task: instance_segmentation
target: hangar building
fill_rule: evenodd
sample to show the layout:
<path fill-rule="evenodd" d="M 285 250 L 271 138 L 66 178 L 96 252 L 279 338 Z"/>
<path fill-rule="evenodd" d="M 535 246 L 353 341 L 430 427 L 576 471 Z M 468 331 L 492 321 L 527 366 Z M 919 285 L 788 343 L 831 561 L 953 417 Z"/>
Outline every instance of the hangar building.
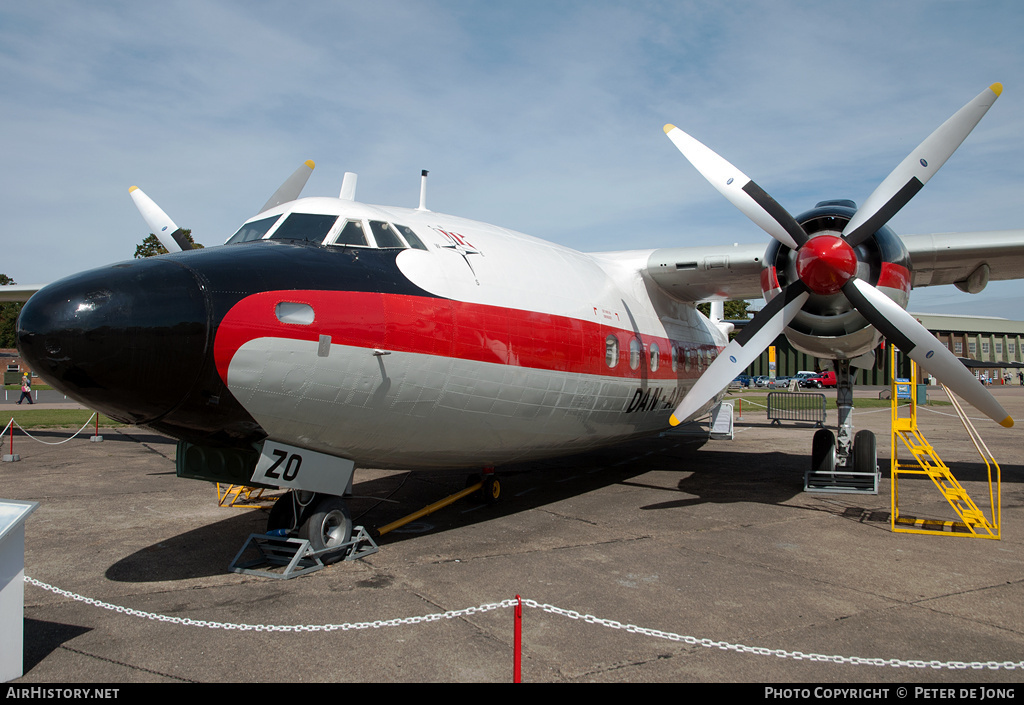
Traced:
<path fill-rule="evenodd" d="M 1024 322 L 1001 318 L 943 314 L 912 314 L 974 372 L 978 378 L 989 380 L 993 384 L 1019 384 L 1024 374 Z M 775 340 L 777 370 L 776 375 L 782 377 L 791 376 L 802 370 L 817 371 L 831 369 L 829 361 L 821 360 L 794 349 L 784 335 Z M 890 383 L 889 356 L 876 349 L 875 366 L 869 370 L 858 370 L 854 382 L 859 385 L 885 385 Z M 768 354 L 766 350 L 748 369 L 747 373 L 753 376 L 769 374 Z M 901 361 L 898 377 L 909 376 L 909 362 Z"/>

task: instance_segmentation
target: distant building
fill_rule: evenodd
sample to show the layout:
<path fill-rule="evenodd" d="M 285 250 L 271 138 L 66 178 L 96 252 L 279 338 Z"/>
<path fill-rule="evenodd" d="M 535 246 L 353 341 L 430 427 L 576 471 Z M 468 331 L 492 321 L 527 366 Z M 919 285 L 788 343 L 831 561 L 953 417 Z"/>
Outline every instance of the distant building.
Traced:
<path fill-rule="evenodd" d="M 1024 370 L 1024 322 L 1000 318 L 945 314 L 912 314 L 980 379 L 985 378 L 994 384 L 1019 383 Z M 817 359 L 794 349 L 783 335 L 775 340 L 777 376 L 791 376 L 802 370 L 818 371 L 831 369 L 831 361 Z M 856 370 L 855 384 L 863 385 L 885 385 L 891 383 L 888 349 L 875 351 L 875 364 L 870 370 Z M 767 350 L 748 368 L 747 375 L 769 375 Z M 903 359 L 899 363 L 898 377 L 909 377 L 909 362 Z M 927 374 L 919 371 L 919 381 L 926 381 Z"/>
<path fill-rule="evenodd" d="M 916 316 L 955 356 L 964 360 L 966 365 L 979 377 L 983 376 L 994 383 L 1019 383 L 1021 375 L 1024 371 L 1024 357 L 1022 347 L 1024 340 L 1024 322 L 999 318 L 958 315 L 920 314 Z"/>
<path fill-rule="evenodd" d="M 4 372 L 3 384 L 15 384 L 19 383 L 23 372 L 28 371 L 28 367 L 21 360 L 19 352 L 15 349 L 0 349 L 0 363 Z"/>

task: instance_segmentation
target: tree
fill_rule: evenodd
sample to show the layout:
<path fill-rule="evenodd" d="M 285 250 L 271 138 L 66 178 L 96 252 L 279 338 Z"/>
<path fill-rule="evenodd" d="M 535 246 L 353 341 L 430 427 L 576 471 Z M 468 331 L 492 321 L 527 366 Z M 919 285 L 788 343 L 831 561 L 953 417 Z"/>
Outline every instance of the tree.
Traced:
<path fill-rule="evenodd" d="M 21 302 L 8 302 L 0 304 L 0 348 L 12 348 L 16 347 L 16 321 L 23 305 Z M 12 285 L 17 283 L 14 280 L 5 274 L 0 274 L 0 285 Z"/>
<path fill-rule="evenodd" d="M 153 234 L 149 234 L 136 248 L 134 258 L 144 258 L 162 254 L 167 254 L 168 252 L 159 241 L 157 237 Z M 182 229 L 182 232 L 188 242 L 192 244 L 193 248 L 202 249 L 204 245 L 194 242 L 190 229 Z"/>
<path fill-rule="evenodd" d="M 748 310 L 750 303 L 745 300 L 729 300 L 724 302 L 724 316 L 726 320 L 745 320 L 749 318 Z M 706 316 L 710 316 L 710 303 L 702 303 L 698 305 L 698 309 Z"/>

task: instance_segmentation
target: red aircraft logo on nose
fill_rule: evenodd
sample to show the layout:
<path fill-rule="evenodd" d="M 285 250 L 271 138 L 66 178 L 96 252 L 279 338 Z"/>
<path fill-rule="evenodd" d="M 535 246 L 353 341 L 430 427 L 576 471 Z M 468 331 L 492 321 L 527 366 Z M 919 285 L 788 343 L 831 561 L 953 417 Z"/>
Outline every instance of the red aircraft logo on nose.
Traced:
<path fill-rule="evenodd" d="M 837 294 L 847 282 L 855 275 L 858 261 L 853 249 L 840 237 L 828 235 L 821 235 L 808 241 L 798 252 L 796 264 L 798 276 L 815 293 L 825 295 Z"/>

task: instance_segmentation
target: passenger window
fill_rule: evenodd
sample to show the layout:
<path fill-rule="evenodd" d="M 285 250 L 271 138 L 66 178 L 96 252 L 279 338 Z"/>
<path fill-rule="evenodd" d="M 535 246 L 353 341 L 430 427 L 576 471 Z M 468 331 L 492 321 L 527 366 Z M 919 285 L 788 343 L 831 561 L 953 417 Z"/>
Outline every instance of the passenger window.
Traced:
<path fill-rule="evenodd" d="M 629 364 L 631 369 L 634 370 L 638 369 L 642 356 L 642 345 L 636 337 L 630 339 L 630 345 Z"/>
<path fill-rule="evenodd" d="M 613 368 L 617 365 L 619 357 L 619 345 L 617 337 L 611 334 L 606 337 L 606 364 L 609 368 Z"/>
<path fill-rule="evenodd" d="M 660 349 L 656 342 L 652 342 L 650 346 L 650 369 L 652 372 L 656 372 L 660 365 Z"/>
<path fill-rule="evenodd" d="M 338 219 L 338 216 L 331 215 L 292 213 L 287 218 L 269 239 L 282 240 L 300 240 L 321 243 Z"/>
<path fill-rule="evenodd" d="M 233 244 L 261 239 L 278 220 L 280 216 L 275 216 L 244 224 L 239 229 L 225 244 Z"/>
<path fill-rule="evenodd" d="M 671 344 L 671 368 L 673 372 L 677 372 L 679 360 L 679 352 L 678 348 L 675 344 Z"/>
<path fill-rule="evenodd" d="M 403 248 L 405 247 L 395 232 L 391 229 L 387 223 L 379 221 L 369 221 L 370 228 L 378 248 Z"/>
<path fill-rule="evenodd" d="M 396 224 L 394 227 L 402 234 L 411 248 L 423 250 L 427 250 L 428 248 L 412 230 L 412 229 L 406 226 Z"/>
<path fill-rule="evenodd" d="M 367 246 L 367 241 L 360 221 L 349 221 L 343 228 L 336 239 L 332 244 L 339 245 L 346 245 Z"/>

